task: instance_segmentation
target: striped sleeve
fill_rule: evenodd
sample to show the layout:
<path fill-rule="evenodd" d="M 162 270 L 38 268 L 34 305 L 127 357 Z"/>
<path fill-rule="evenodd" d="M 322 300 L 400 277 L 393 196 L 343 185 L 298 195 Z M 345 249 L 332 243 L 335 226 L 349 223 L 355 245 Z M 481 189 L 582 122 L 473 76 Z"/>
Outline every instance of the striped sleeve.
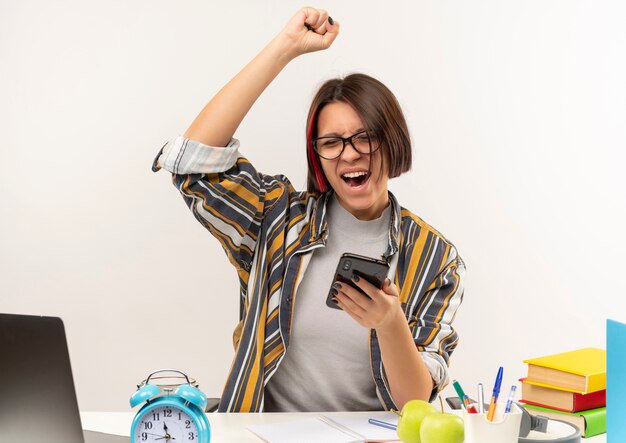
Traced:
<path fill-rule="evenodd" d="M 239 141 L 233 138 L 225 147 L 215 147 L 206 145 L 196 141 L 179 136 L 165 144 L 157 155 L 152 168 L 154 172 L 164 169 L 174 174 L 193 174 L 200 173 L 204 174 L 224 172 L 234 165 L 239 155 Z"/>
<path fill-rule="evenodd" d="M 239 271 L 248 272 L 265 215 L 275 202 L 291 191 L 291 185 L 285 177 L 276 177 L 260 174 L 249 161 L 238 154 L 239 142 L 233 138 L 227 147 L 211 147 L 182 137 L 178 138 L 164 146 L 154 162 L 153 170 L 165 169 L 172 173 L 174 183 L 197 220 L 220 242 L 230 261 Z"/>
<path fill-rule="evenodd" d="M 416 320 L 412 329 L 415 342 L 435 383 L 431 399 L 449 383 L 448 369 L 449 359 L 458 342 L 458 334 L 451 325 L 462 301 L 464 292 L 463 279 L 465 272 L 465 266 L 453 245 L 446 244 L 447 251 L 442 254 L 446 257 L 436 275 L 416 304 L 411 316 Z"/>

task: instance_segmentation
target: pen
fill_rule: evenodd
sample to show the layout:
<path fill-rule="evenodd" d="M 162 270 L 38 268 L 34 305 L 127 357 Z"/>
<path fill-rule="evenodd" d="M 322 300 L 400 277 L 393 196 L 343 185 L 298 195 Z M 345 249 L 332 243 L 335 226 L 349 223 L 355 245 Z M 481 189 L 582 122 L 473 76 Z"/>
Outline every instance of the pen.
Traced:
<path fill-rule="evenodd" d="M 512 385 L 510 391 L 509 396 L 506 404 L 505 413 L 509 413 L 511 411 L 512 403 L 513 403 L 516 390 L 516 386 L 514 385 Z"/>
<path fill-rule="evenodd" d="M 464 392 L 461 386 L 458 381 L 454 380 L 453 382 L 453 386 L 458 396 L 461 401 L 464 408 L 465 408 L 466 410 L 470 403 L 468 397 Z"/>
<path fill-rule="evenodd" d="M 382 421 L 375 419 L 370 418 L 369 420 L 368 418 L 368 423 L 378 426 L 388 429 L 392 430 L 396 430 L 397 426 L 393 424 Z"/>
<path fill-rule="evenodd" d="M 484 407 L 484 388 L 482 383 L 478 383 L 478 403 L 479 413 L 483 414 L 485 412 Z"/>
<path fill-rule="evenodd" d="M 498 371 L 493 390 L 487 417 L 488 421 L 493 421 L 495 413 L 496 405 L 498 398 L 500 390 L 503 374 L 503 367 L 501 366 Z"/>

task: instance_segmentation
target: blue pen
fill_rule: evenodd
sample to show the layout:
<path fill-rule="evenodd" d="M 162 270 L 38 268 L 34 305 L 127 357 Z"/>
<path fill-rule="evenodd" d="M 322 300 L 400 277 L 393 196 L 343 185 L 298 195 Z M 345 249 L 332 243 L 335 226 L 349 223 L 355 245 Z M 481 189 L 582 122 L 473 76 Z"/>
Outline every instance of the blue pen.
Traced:
<path fill-rule="evenodd" d="M 511 388 L 508 399 L 506 404 L 505 413 L 509 413 L 511 411 L 512 403 L 513 403 L 516 390 L 516 386 L 514 384 Z"/>
<path fill-rule="evenodd" d="M 397 426 L 393 424 L 382 421 L 375 419 L 368 419 L 368 423 L 378 426 L 388 429 L 393 430 L 397 430 Z"/>
<path fill-rule="evenodd" d="M 503 374 L 503 367 L 501 366 L 498 371 L 496 379 L 493 390 L 490 404 L 487 417 L 488 421 L 493 421 L 494 416 L 497 402 L 500 391 Z"/>

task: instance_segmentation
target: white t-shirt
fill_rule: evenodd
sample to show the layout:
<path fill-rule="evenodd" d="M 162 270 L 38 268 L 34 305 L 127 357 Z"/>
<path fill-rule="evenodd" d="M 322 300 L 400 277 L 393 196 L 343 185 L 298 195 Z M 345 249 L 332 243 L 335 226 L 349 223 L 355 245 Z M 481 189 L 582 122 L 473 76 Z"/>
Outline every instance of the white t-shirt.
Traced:
<path fill-rule="evenodd" d="M 345 210 L 333 195 L 327 210 L 328 235 L 326 246 L 315 250 L 295 296 L 292 328 L 288 347 L 282 362 L 265 387 L 264 412 L 380 410 L 384 408 L 377 397 L 370 366 L 369 343 L 370 330 L 363 327 L 342 310 L 328 308 L 326 300 L 338 261 L 343 253 L 348 252 L 380 259 L 388 246 L 391 213 L 390 206 L 385 209 L 380 218 L 369 221 L 361 221 Z"/>

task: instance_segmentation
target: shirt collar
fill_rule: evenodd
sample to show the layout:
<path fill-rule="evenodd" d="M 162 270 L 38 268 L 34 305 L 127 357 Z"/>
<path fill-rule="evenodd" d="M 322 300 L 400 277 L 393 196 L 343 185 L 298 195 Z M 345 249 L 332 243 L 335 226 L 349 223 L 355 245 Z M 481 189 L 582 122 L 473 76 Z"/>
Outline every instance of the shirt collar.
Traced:
<path fill-rule="evenodd" d="M 328 233 L 327 216 L 328 203 L 334 191 L 330 191 L 325 193 L 319 194 L 316 199 L 314 208 L 312 214 L 312 221 L 310 231 L 310 242 L 314 242 L 320 240 L 325 241 Z M 388 191 L 389 199 L 391 207 L 391 214 L 387 249 L 384 254 L 384 259 L 389 260 L 398 250 L 398 234 L 400 230 L 401 214 L 401 208 L 394 195 Z"/>

